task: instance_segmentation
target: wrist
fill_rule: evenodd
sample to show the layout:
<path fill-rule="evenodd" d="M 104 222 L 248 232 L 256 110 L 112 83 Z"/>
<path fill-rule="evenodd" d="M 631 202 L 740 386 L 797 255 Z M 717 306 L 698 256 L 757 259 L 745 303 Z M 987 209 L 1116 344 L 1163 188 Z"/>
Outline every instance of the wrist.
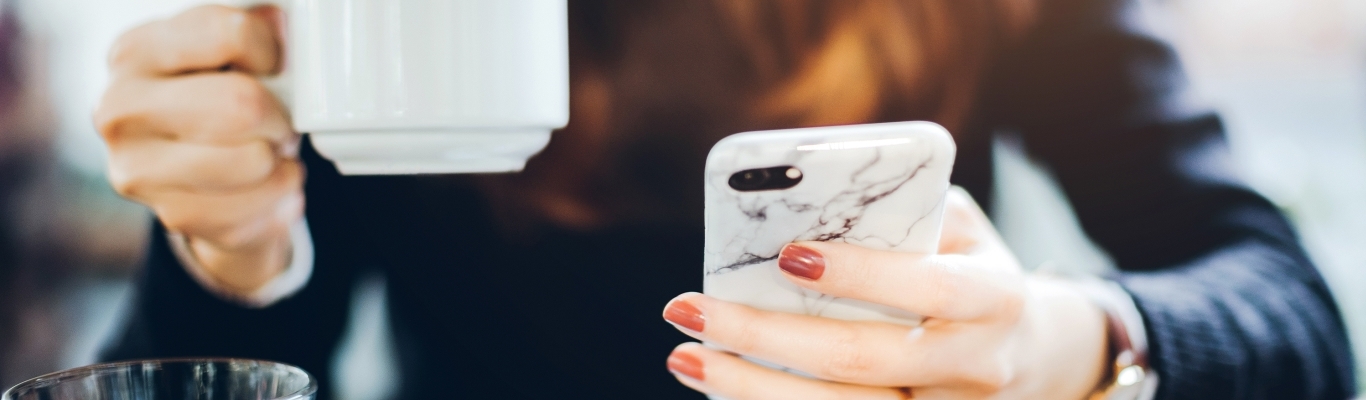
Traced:
<path fill-rule="evenodd" d="M 203 272 L 219 286 L 236 293 L 252 293 L 262 288 L 285 271 L 291 260 L 293 247 L 289 235 L 275 235 L 243 246 L 229 247 L 218 246 L 209 241 L 186 237 L 186 244 L 191 256 L 197 261 Z"/>
<path fill-rule="evenodd" d="M 1039 373 L 1032 393 L 1049 398 L 1074 399 L 1086 399 L 1099 387 L 1108 375 L 1111 360 L 1105 312 L 1070 282 L 1050 278 L 1032 277 L 1030 287 L 1033 306 L 1037 311 L 1030 325 L 1033 332 L 1033 350 L 1021 361 Z"/>
<path fill-rule="evenodd" d="M 1108 366 L 1105 377 L 1089 398 L 1095 400 L 1142 400 L 1154 398 L 1158 377 L 1149 364 L 1146 327 L 1134 301 L 1127 291 L 1114 282 L 1091 277 L 1083 277 L 1074 281 L 1087 297 L 1104 311 L 1107 325 L 1108 349 L 1107 354 Z"/>

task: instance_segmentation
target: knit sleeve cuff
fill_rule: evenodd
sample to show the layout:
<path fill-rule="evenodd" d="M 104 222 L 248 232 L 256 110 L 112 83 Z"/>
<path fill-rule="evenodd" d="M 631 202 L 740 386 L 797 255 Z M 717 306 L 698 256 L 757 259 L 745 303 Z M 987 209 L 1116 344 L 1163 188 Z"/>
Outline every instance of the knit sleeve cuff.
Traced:
<path fill-rule="evenodd" d="M 290 262 L 284 271 L 260 288 L 250 292 L 244 292 L 227 287 L 209 275 L 190 249 L 187 238 L 181 234 L 167 232 L 167 239 L 176 258 L 194 280 L 207 291 L 224 300 L 249 308 L 266 308 L 300 291 L 307 283 L 312 275 L 314 259 L 314 251 L 310 233 L 306 219 L 302 219 L 291 226 L 290 235 L 292 249 Z"/>

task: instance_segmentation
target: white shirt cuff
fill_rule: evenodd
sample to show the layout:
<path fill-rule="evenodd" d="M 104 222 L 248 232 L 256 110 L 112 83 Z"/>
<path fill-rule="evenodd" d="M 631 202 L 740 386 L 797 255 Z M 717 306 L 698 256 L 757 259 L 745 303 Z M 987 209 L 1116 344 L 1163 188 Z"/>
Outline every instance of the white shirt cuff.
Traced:
<path fill-rule="evenodd" d="M 180 234 L 168 232 L 167 236 L 173 253 L 189 275 L 207 291 L 222 299 L 250 308 L 264 308 L 299 292 L 308 282 L 312 274 L 314 259 L 314 249 L 306 219 L 302 219 L 291 226 L 290 235 L 292 249 L 290 262 L 284 271 L 260 288 L 247 294 L 227 287 L 210 276 L 191 251 L 186 237 Z"/>

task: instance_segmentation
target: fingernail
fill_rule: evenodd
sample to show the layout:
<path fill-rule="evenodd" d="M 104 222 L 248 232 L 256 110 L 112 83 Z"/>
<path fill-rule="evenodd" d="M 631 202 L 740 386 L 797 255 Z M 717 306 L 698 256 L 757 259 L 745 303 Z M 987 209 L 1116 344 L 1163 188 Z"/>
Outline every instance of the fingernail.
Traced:
<path fill-rule="evenodd" d="M 822 255 L 818 252 L 809 248 L 793 244 L 788 244 L 781 252 L 778 260 L 778 264 L 781 269 L 786 272 L 793 275 L 810 280 L 818 280 L 823 274 L 825 267 L 825 261 Z"/>
<path fill-rule="evenodd" d="M 665 310 L 664 317 L 667 321 L 684 328 L 699 333 L 703 332 L 705 325 L 705 317 L 701 311 L 692 304 L 684 300 L 676 299 L 667 305 Z"/>
<path fill-rule="evenodd" d="M 679 374 L 698 381 L 705 381 L 705 376 L 703 366 L 701 360 L 692 355 L 675 351 L 668 356 L 667 367 L 672 373 Z"/>

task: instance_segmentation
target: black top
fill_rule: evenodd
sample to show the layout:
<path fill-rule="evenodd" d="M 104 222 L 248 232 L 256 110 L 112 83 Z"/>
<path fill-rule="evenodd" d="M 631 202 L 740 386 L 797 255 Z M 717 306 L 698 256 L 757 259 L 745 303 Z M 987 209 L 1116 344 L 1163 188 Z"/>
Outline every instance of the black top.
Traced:
<path fill-rule="evenodd" d="M 624 226 L 590 232 L 548 230 L 512 241 L 497 234 L 484 196 L 461 177 L 344 177 L 305 144 L 307 215 L 316 249 L 316 266 L 309 284 L 296 295 L 262 310 L 247 309 L 222 301 L 200 288 L 177 263 L 157 225 L 127 328 L 104 358 L 111 359 L 181 356 L 234 356 L 272 359 L 299 365 L 324 379 L 347 319 L 349 299 L 356 275 L 375 268 L 388 277 L 391 320 L 397 344 L 403 398 L 504 398 L 701 399 L 668 374 L 663 362 L 674 345 L 689 339 L 661 320 L 661 308 L 673 295 L 702 288 L 702 221 L 693 224 Z M 990 132 L 1017 131 L 1029 152 L 1053 170 L 1088 235 L 1111 255 L 1123 272 L 1115 278 L 1133 295 L 1147 323 L 1152 363 L 1161 376 L 1159 399 L 1344 399 L 1354 391 L 1352 358 L 1342 322 L 1329 291 L 1276 207 L 1241 183 L 1232 171 L 1218 116 L 1185 103 L 1186 86 L 1172 51 L 1137 24 L 1126 1 L 1059 0 L 1045 3 L 1037 29 L 998 61 L 967 135 L 958 135 L 959 155 L 953 179 L 986 205 L 992 183 Z M 701 170 L 689 194 L 701 197 Z"/>

